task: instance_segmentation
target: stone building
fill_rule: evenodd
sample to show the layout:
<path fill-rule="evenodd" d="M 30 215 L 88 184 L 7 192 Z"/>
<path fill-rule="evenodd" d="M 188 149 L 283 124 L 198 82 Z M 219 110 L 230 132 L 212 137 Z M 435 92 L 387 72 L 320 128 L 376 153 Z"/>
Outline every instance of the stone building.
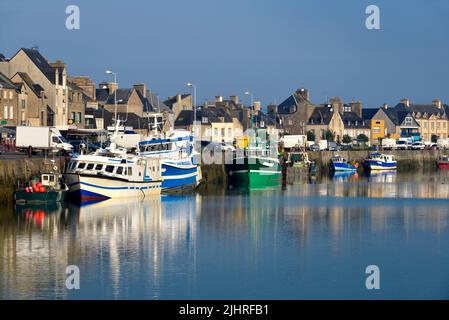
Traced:
<path fill-rule="evenodd" d="M 9 59 L 3 59 L 0 62 L 0 71 L 9 78 L 20 72 L 27 73 L 34 83 L 38 84 L 44 89 L 47 100 L 48 109 L 47 110 L 47 125 L 53 125 L 62 128 L 66 128 L 68 121 L 68 98 L 67 73 L 65 64 L 59 60 L 54 63 L 49 63 L 41 54 L 37 49 L 33 49 L 21 48 L 14 56 Z"/>
<path fill-rule="evenodd" d="M 344 134 L 344 125 L 337 107 L 335 107 L 331 104 L 326 104 L 314 108 L 313 112 L 309 118 L 305 128 L 306 132 L 310 131 L 314 133 L 316 140 L 326 140 L 326 132 L 329 131 L 334 135 L 334 141 L 341 141 Z"/>
<path fill-rule="evenodd" d="M 17 113 L 19 118 L 18 125 L 35 126 L 47 126 L 47 111 L 48 99 L 43 88 L 38 84 L 34 83 L 27 73 L 18 72 L 10 79 L 17 87 L 19 91 L 18 102 L 18 109 Z"/>
<path fill-rule="evenodd" d="M 177 94 L 176 96 L 172 96 L 167 99 L 164 103 L 166 106 L 170 108 L 173 113 L 174 118 L 176 119 L 179 114 L 182 110 L 192 110 L 193 103 L 192 96 L 191 94 Z"/>
<path fill-rule="evenodd" d="M 280 119 L 281 127 L 284 134 L 293 135 L 302 135 L 306 134 L 309 119 L 314 111 L 315 105 L 311 103 L 308 90 L 304 88 L 300 88 L 287 98 L 287 99 L 277 106 L 277 113 Z"/>
<path fill-rule="evenodd" d="M 1 73 L 0 74 L 0 121 L 2 125 L 11 125 L 15 126 L 18 122 L 18 96 L 19 92 L 16 86 L 8 77 Z"/>

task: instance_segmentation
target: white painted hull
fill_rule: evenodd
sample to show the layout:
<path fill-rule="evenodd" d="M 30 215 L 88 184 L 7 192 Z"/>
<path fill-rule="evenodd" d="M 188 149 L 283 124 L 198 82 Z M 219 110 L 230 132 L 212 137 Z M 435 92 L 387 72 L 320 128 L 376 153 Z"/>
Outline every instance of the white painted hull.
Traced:
<path fill-rule="evenodd" d="M 82 175 L 74 173 L 63 174 L 65 181 L 69 188 L 69 197 L 75 198 L 79 198 L 84 201 L 115 198 L 144 197 L 152 195 L 160 194 L 161 188 L 161 181 L 157 181 L 135 182 L 105 177 Z"/>

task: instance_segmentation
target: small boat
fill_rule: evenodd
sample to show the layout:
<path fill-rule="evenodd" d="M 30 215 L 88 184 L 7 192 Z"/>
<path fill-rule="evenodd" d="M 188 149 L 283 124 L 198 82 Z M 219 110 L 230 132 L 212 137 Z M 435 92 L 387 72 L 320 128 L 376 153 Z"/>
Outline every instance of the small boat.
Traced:
<path fill-rule="evenodd" d="M 445 155 L 442 155 L 437 162 L 437 167 L 440 169 L 449 169 L 449 156 Z"/>
<path fill-rule="evenodd" d="M 397 168 L 397 162 L 394 157 L 393 155 L 390 155 L 378 153 L 371 153 L 367 159 L 365 159 L 364 164 L 365 168 L 369 170 L 396 170 Z"/>
<path fill-rule="evenodd" d="M 358 165 L 357 163 L 352 164 L 347 161 L 344 157 L 338 155 L 334 155 L 331 159 L 330 167 L 331 171 L 337 172 L 338 171 L 357 171 Z"/>
<path fill-rule="evenodd" d="M 60 174 L 56 173 L 42 173 L 38 181 L 30 182 L 29 186 L 25 186 L 20 188 L 14 193 L 14 197 L 15 203 L 20 204 L 39 204 L 55 202 L 61 202 L 65 201 L 68 189 L 66 185 L 62 182 L 62 178 Z"/>

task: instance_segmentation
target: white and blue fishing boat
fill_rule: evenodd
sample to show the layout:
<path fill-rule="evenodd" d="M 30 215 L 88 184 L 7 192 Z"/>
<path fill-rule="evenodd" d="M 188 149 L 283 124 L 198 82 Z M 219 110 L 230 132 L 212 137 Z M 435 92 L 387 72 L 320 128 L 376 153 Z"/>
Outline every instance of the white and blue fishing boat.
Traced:
<path fill-rule="evenodd" d="M 397 168 L 397 162 L 394 157 L 393 155 L 390 155 L 378 153 L 371 153 L 367 159 L 365 159 L 364 164 L 365 168 L 369 170 L 396 170 Z"/>
<path fill-rule="evenodd" d="M 193 135 L 190 131 L 182 130 L 177 130 L 166 133 L 159 133 L 157 129 L 157 124 L 155 124 L 153 134 L 146 137 L 138 144 L 139 148 L 138 155 L 154 159 L 158 159 L 161 161 L 163 182 L 162 180 L 162 191 L 175 191 L 195 188 L 201 181 L 201 174 L 199 165 L 195 162 L 194 139 Z"/>
<path fill-rule="evenodd" d="M 128 153 L 126 148 L 118 148 L 115 142 L 113 142 L 119 133 L 119 121 L 116 122 L 115 131 L 110 140 L 112 141 L 108 147 L 98 149 L 94 153 L 86 155 L 82 154 L 77 154 L 73 155 L 63 176 L 65 183 L 69 189 L 68 197 L 73 200 L 90 201 L 96 201 L 114 198 L 145 197 L 151 195 L 160 194 L 162 181 L 161 166 L 160 160 L 150 158 Z"/>
<path fill-rule="evenodd" d="M 85 201 L 95 201 L 113 198 L 144 197 L 151 195 L 160 194 L 162 181 L 160 161 L 127 153 L 125 149 L 115 149 L 114 145 L 105 149 L 99 149 L 95 153 L 87 155 L 73 155 L 63 176 L 65 182 L 69 189 L 68 197 L 71 199 Z"/>
<path fill-rule="evenodd" d="M 358 165 L 349 163 L 344 157 L 337 155 L 336 155 L 331 158 L 330 166 L 330 170 L 334 172 L 347 171 L 353 171 L 351 172 L 357 171 L 357 169 Z"/>

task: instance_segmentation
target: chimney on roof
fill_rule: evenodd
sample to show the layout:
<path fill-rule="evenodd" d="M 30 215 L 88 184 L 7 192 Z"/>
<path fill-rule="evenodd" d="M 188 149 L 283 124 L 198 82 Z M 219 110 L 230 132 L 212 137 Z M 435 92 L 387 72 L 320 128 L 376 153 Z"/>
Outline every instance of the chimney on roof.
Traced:
<path fill-rule="evenodd" d="M 302 97 L 303 99 L 310 100 L 310 95 L 308 90 L 302 87 L 303 88 L 298 89 L 296 92 L 296 94 Z"/>
<path fill-rule="evenodd" d="M 132 86 L 136 91 L 140 92 L 143 97 L 145 98 L 147 97 L 147 93 L 146 84 L 136 84 Z"/>
<path fill-rule="evenodd" d="M 258 113 L 261 109 L 261 101 L 256 100 L 256 101 L 253 102 L 254 106 L 254 110 L 257 115 Z"/>
<path fill-rule="evenodd" d="M 176 102 L 177 104 L 181 104 L 182 96 L 181 94 L 177 94 L 176 97 Z"/>
<path fill-rule="evenodd" d="M 230 95 L 230 100 L 236 104 L 236 105 L 239 104 L 239 97 L 236 95 L 232 95 L 231 97 Z"/>
<path fill-rule="evenodd" d="M 216 96 L 215 98 L 215 102 L 218 103 L 224 102 L 223 101 L 223 97 L 221 96 Z"/>
<path fill-rule="evenodd" d="M 403 98 L 405 99 L 401 99 L 400 102 L 405 105 L 405 106 L 410 107 L 410 100 L 407 98 Z"/>
<path fill-rule="evenodd" d="M 388 109 L 389 105 L 386 103 L 384 103 L 383 106 L 384 109 Z"/>
<path fill-rule="evenodd" d="M 442 105 L 442 101 L 439 99 L 434 99 L 432 102 L 433 105 L 440 109 L 441 109 Z"/>
<path fill-rule="evenodd" d="M 113 94 L 115 90 L 119 89 L 118 88 L 118 84 L 113 82 L 102 82 L 100 83 L 99 84 L 99 88 L 102 89 L 108 89 L 108 93 L 111 94 Z"/>

